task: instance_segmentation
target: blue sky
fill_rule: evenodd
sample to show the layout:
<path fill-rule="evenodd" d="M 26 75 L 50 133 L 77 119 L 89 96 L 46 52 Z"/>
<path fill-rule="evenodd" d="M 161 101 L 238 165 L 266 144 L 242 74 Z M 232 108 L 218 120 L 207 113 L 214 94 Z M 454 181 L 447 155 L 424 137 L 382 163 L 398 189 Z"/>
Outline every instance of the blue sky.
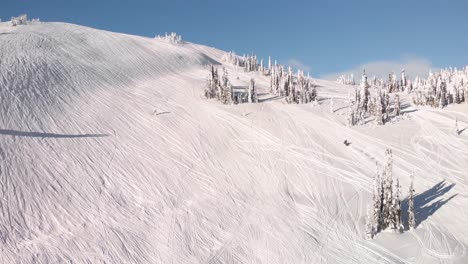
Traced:
<path fill-rule="evenodd" d="M 15 15 L 26 12 L 30 17 L 39 18 L 43 21 L 55 21 L 68 22 L 108 30 L 152 37 L 157 34 L 173 31 L 181 34 L 185 40 L 239 53 L 253 53 L 265 58 L 271 55 L 280 62 L 309 70 L 313 76 L 333 78 L 337 73 L 361 71 L 365 67 L 368 72 L 382 75 L 390 69 L 398 70 L 404 66 L 413 76 L 432 68 L 451 66 L 460 67 L 468 64 L 468 0 L 439 1 L 431 0 L 419 1 L 381 1 L 377 0 L 359 1 L 246 1 L 242 0 L 234 1 L 213 0 L 197 1 L 181 0 L 143 1 L 103 0 L 99 1 L 27 0 L 4 1 L 0 5 L 0 18 L 4 21 Z"/>

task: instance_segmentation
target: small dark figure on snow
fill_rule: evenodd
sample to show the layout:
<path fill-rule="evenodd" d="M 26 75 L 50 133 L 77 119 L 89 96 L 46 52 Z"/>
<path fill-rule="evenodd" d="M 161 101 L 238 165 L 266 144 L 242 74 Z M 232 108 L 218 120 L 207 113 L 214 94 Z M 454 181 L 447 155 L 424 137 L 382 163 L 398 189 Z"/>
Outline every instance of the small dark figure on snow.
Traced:
<path fill-rule="evenodd" d="M 345 145 L 348 146 L 352 143 L 350 142 L 349 141 L 348 143 L 347 138 L 344 142 Z"/>

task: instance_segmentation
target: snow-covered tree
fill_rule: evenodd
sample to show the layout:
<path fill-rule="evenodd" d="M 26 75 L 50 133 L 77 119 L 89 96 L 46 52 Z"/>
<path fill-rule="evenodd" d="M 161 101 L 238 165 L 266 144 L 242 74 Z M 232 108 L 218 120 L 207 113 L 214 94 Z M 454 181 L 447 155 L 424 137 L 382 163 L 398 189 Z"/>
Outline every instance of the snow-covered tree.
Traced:
<path fill-rule="evenodd" d="M 398 116 L 401 114 L 400 96 L 397 93 L 395 96 L 395 103 L 394 101 L 395 108 L 394 106 L 395 110 L 395 115 Z"/>
<path fill-rule="evenodd" d="M 223 68 L 223 73 L 221 87 L 221 101 L 225 104 L 231 104 L 232 102 L 232 88 L 229 81 L 227 69 Z"/>
<path fill-rule="evenodd" d="M 384 123 L 387 122 L 388 122 L 390 115 L 390 97 L 389 92 L 385 92 L 384 97 L 384 105 L 385 107 L 383 108 L 384 112 L 383 111 L 384 119 Z"/>
<path fill-rule="evenodd" d="M 406 89 L 408 82 L 406 74 L 405 69 L 402 69 L 401 74 L 401 85 L 402 89 Z"/>
<path fill-rule="evenodd" d="M 373 216 L 372 211 L 370 206 L 367 206 L 367 210 L 366 225 L 366 231 L 365 229 L 366 234 L 366 238 L 368 239 L 372 239 L 374 236 L 374 229 Z"/>
<path fill-rule="evenodd" d="M 384 229 L 390 226 L 393 218 L 394 218 L 393 201 L 393 161 L 392 152 L 390 149 L 386 149 L 385 164 L 383 174 L 384 192 L 383 211 L 383 215 L 384 225 L 382 228 Z"/>
<path fill-rule="evenodd" d="M 268 59 L 268 70 L 270 73 L 271 75 L 272 65 L 271 60 L 271 56 L 269 56 Z"/>
<path fill-rule="evenodd" d="M 225 102 L 223 103 L 228 104 L 232 104 L 233 102 L 233 97 L 232 86 L 230 82 L 228 81 L 227 85 L 226 86 L 225 88 L 224 86 L 225 92 Z"/>
<path fill-rule="evenodd" d="M 400 199 L 401 187 L 399 183 L 399 179 L 397 177 L 396 181 L 396 185 L 395 185 L 393 201 L 392 205 L 393 209 L 392 228 L 395 231 L 401 231 L 403 228 L 401 218 L 401 201 Z"/>
<path fill-rule="evenodd" d="M 444 95 L 443 95 L 439 97 L 439 107 L 442 108 L 446 105 L 446 99 Z"/>
<path fill-rule="evenodd" d="M 383 111 L 382 98 L 379 96 L 376 101 L 375 116 L 375 120 L 377 125 L 383 125 L 384 123 L 384 118 L 382 113 Z"/>
<path fill-rule="evenodd" d="M 381 229 L 382 219 L 382 208 L 383 196 L 382 194 L 380 173 L 378 167 L 377 163 L 377 172 L 374 179 L 373 201 L 374 206 L 373 209 L 373 213 L 374 233 L 378 233 Z"/>
<path fill-rule="evenodd" d="M 412 229 L 416 228 L 415 210 L 414 207 L 414 191 L 415 193 L 414 186 L 414 176 L 412 173 L 411 177 L 410 182 L 408 202 L 408 225 L 410 229 Z"/>
<path fill-rule="evenodd" d="M 308 90 L 310 95 L 309 98 L 309 102 L 316 102 L 317 100 L 318 95 L 316 85 L 309 82 L 308 87 L 309 87 Z"/>
<path fill-rule="evenodd" d="M 366 112 L 368 111 L 367 106 L 368 108 L 369 94 L 370 96 L 369 89 L 370 85 L 369 85 L 367 76 L 365 70 L 363 72 L 361 83 L 361 93 L 360 98 L 362 98 L 362 105 L 359 105 L 360 108 L 361 106 L 362 111 Z"/>
<path fill-rule="evenodd" d="M 459 104 L 460 102 L 460 96 L 458 88 L 455 84 L 453 87 L 454 94 L 453 97 L 454 103 Z"/>
<path fill-rule="evenodd" d="M 274 68 L 270 69 L 270 88 L 269 92 L 270 94 L 274 94 L 276 92 L 275 85 L 276 73 Z"/>
<path fill-rule="evenodd" d="M 255 86 L 255 82 L 253 78 L 250 81 L 249 89 L 248 94 L 248 102 L 251 103 L 258 103 L 257 91 L 256 90 Z"/>

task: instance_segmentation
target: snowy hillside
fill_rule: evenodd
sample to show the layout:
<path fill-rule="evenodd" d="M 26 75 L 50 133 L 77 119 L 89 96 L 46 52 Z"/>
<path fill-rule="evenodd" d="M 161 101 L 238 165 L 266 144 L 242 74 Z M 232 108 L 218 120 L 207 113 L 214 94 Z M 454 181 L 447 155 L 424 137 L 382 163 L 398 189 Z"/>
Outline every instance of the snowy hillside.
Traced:
<path fill-rule="evenodd" d="M 229 64 L 225 64 L 231 79 L 246 83 L 254 76 L 260 91 L 259 104 L 224 105 L 203 95 L 210 64 L 222 68 L 224 51 L 189 43 L 174 44 L 166 41 L 103 31 L 64 23 L 39 23 L 13 27 L 5 21 L 0 27 L 0 263 L 468 263 L 468 128 L 468 104 L 450 105 L 444 109 L 412 106 L 409 96 L 402 96 L 404 119 L 384 126 L 347 126 L 345 101 L 352 87 L 317 79 L 319 104 L 286 104 L 283 99 L 266 95 L 270 79 L 257 73 L 246 73 Z M 372 203 L 372 185 L 378 163 L 382 163 L 387 148 L 393 149 L 394 176 L 401 180 L 403 198 L 407 195 L 411 171 L 415 176 L 415 203 L 417 228 L 400 234 L 382 231 L 372 240 L 365 240 L 366 207 Z M 455 135 L 455 118 L 462 132 Z M 334 100 L 334 114 L 330 110 L 330 97 Z"/>

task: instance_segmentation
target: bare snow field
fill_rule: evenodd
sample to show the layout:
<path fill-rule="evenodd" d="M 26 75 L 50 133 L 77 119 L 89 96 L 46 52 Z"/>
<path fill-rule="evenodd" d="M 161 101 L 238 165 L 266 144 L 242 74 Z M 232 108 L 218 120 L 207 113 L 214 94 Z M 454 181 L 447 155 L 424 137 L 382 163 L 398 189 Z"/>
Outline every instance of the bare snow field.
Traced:
<path fill-rule="evenodd" d="M 345 101 L 351 87 L 317 79 L 319 105 L 308 104 L 296 105 L 286 104 L 283 99 L 262 95 L 258 104 L 223 105 L 217 101 L 204 99 L 203 93 L 210 63 L 221 67 L 224 51 L 190 43 L 174 44 L 161 40 L 109 32 L 63 23 L 39 23 L 14 27 L 5 22 L 0 25 L 0 263 L 335 263 L 468 263 L 468 104 L 451 105 L 444 109 L 412 106 L 408 95 L 402 97 L 404 119 L 384 126 L 347 126 Z M 394 177 L 401 179 L 403 199 L 407 194 L 411 171 L 415 173 L 417 229 L 401 233 L 381 232 L 372 240 L 366 240 L 364 232 L 367 205 L 372 203 L 372 185 L 378 162 L 382 163 L 386 148 L 393 149 Z M 262 94 L 268 90 L 270 78 L 254 73 L 246 73 L 225 64 L 231 79 L 247 80 L 254 76 Z M 462 131 L 460 135 L 455 134 L 455 117 Z M 335 112 L 331 114 L 329 102 L 333 95 Z M 345 147 L 344 139 L 352 143 Z"/>

